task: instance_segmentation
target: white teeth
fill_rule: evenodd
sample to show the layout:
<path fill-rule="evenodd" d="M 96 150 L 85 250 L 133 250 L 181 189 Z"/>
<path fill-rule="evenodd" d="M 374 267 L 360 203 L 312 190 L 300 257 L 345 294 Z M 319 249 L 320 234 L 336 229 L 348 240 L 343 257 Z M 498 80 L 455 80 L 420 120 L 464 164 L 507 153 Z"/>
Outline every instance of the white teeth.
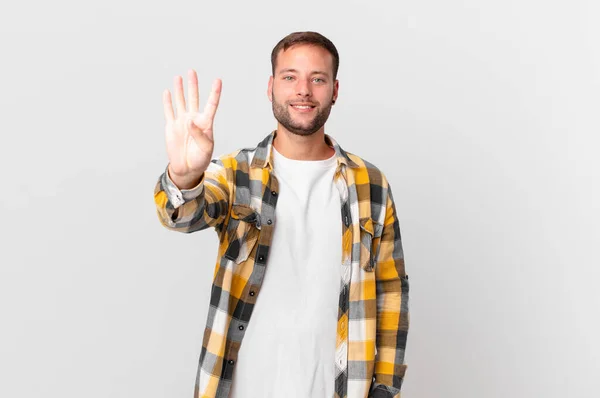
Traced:
<path fill-rule="evenodd" d="M 296 108 L 303 109 L 307 109 L 311 108 L 310 106 L 306 106 L 292 105 Z"/>

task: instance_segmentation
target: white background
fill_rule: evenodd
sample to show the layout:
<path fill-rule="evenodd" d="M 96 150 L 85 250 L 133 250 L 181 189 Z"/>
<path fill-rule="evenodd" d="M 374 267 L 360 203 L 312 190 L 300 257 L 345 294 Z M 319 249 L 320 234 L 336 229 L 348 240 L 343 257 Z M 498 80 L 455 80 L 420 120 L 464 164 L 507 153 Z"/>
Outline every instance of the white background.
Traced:
<path fill-rule="evenodd" d="M 599 365 L 599 193 L 600 7 L 595 0 L 548 1 L 534 0 L 430 0 L 390 2 L 217 2 L 66 1 L 10 3 L 0 7 L 1 216 L 0 319 L 0 397 L 172 398 L 192 396 L 218 243 L 213 231 L 187 235 L 167 231 L 158 224 L 153 201 L 154 184 L 166 165 L 161 92 L 190 67 L 198 70 L 202 101 L 215 77 L 223 78 L 223 92 L 216 122 L 216 155 L 255 145 L 276 126 L 266 94 L 272 48 L 286 33 L 315 29 L 332 40 L 340 51 L 340 94 L 326 129 L 343 147 L 379 165 L 391 181 L 401 222 L 407 268 L 411 282 L 411 322 L 406 359 L 409 366 L 402 394 L 405 398 L 597 397 Z"/>

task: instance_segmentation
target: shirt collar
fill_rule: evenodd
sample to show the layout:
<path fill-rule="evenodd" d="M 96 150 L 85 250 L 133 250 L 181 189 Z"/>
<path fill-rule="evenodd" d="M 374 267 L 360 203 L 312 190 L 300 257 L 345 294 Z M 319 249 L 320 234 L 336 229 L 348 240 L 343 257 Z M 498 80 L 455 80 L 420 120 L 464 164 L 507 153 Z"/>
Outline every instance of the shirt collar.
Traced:
<path fill-rule="evenodd" d="M 267 167 L 272 170 L 273 168 L 273 153 L 272 149 L 273 145 L 273 141 L 276 135 L 276 130 L 274 130 L 257 145 L 256 152 L 252 162 L 251 167 L 258 168 L 263 168 Z M 344 165 L 348 167 L 355 168 L 359 167 L 348 155 L 331 136 L 325 134 L 324 138 L 327 145 L 334 148 L 338 166 Z"/>

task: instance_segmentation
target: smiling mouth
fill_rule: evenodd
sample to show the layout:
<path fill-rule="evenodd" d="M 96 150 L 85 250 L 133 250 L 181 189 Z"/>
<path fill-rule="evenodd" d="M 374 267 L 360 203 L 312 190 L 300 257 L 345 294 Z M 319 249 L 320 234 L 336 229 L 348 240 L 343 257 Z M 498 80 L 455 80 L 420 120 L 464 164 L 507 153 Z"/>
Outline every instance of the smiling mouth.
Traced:
<path fill-rule="evenodd" d="M 298 111 L 301 111 L 306 112 L 311 110 L 315 108 L 317 106 L 313 105 L 310 105 L 290 104 L 291 107 Z"/>

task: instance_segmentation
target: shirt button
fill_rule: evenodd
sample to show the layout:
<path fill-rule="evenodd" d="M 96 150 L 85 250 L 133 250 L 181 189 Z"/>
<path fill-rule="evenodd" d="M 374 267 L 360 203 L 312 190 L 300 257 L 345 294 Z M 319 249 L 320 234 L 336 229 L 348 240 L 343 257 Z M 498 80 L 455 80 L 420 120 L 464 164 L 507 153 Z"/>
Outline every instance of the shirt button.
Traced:
<path fill-rule="evenodd" d="M 271 225 L 272 224 L 272 220 L 270 219 L 268 219 L 267 222 L 267 224 Z"/>
<path fill-rule="evenodd" d="M 249 294 L 250 296 L 254 296 L 255 294 L 255 292 L 254 291 L 250 291 Z"/>
<path fill-rule="evenodd" d="M 239 325 L 238 329 L 241 331 L 245 330 L 244 329 L 244 326 L 243 325 Z"/>
<path fill-rule="evenodd" d="M 271 192 L 272 196 L 277 196 L 277 192 L 275 191 L 273 191 Z"/>
<path fill-rule="evenodd" d="M 261 254 L 258 258 L 258 260 L 262 262 L 263 260 L 264 262 L 264 256 L 262 255 Z"/>
<path fill-rule="evenodd" d="M 228 363 L 230 365 L 234 365 L 234 361 L 233 360 L 229 360 Z"/>

